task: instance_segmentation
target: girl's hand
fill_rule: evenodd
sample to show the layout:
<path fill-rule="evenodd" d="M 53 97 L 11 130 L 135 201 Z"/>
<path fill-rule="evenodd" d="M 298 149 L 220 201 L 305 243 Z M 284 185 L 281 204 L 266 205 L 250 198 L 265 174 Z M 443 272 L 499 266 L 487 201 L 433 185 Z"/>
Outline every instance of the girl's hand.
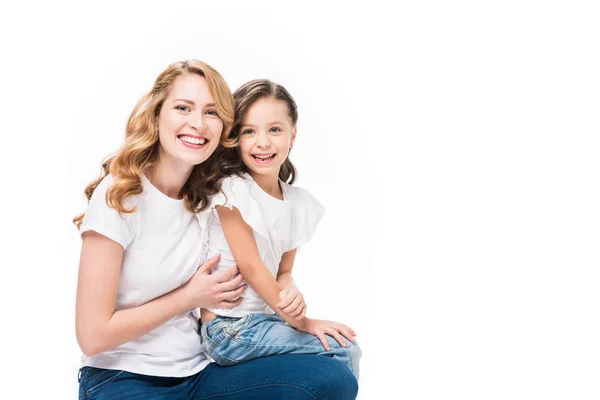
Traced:
<path fill-rule="evenodd" d="M 297 288 L 293 285 L 289 285 L 279 293 L 280 302 L 277 305 L 278 309 L 283 313 L 290 317 L 300 320 L 305 317 L 307 308 L 303 296 Z"/>
<path fill-rule="evenodd" d="M 243 279 L 237 268 L 231 268 L 216 274 L 211 274 L 212 268 L 217 265 L 221 255 L 213 257 L 200 266 L 194 275 L 181 288 L 188 309 L 201 308 L 232 308 L 237 306 L 244 300 L 240 296 L 245 290 L 248 285 L 242 283 Z"/>
<path fill-rule="evenodd" d="M 311 319 L 307 317 L 302 322 L 296 329 L 305 332 L 312 334 L 318 337 L 326 350 L 329 351 L 330 347 L 325 334 L 327 334 L 333 337 L 339 342 L 342 347 L 346 347 L 346 344 L 342 336 L 351 342 L 354 342 L 354 337 L 356 334 L 353 330 L 344 324 L 338 323 L 332 321 L 324 320 Z"/>

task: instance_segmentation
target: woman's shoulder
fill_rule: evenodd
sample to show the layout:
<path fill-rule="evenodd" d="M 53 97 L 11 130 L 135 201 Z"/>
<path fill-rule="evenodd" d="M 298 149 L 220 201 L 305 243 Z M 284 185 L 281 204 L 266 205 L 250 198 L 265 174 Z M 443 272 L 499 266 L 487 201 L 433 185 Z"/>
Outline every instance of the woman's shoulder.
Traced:
<path fill-rule="evenodd" d="M 111 174 L 107 174 L 99 183 L 95 189 L 92 198 L 102 199 L 105 202 L 107 199 L 107 195 L 110 189 L 114 187 L 118 182 L 116 178 Z M 144 176 L 141 176 L 140 178 L 142 186 L 142 193 L 129 195 L 123 199 L 122 204 L 125 208 L 129 208 L 138 206 L 143 195 L 147 190 L 147 185 L 144 181 Z"/>

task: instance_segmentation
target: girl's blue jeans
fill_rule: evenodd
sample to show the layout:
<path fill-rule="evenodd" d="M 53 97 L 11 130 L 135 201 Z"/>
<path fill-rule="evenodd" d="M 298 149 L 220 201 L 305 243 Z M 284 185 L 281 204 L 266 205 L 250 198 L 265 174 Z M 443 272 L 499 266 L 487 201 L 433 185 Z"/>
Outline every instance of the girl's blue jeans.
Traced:
<path fill-rule="evenodd" d="M 123 371 L 85 367 L 80 370 L 79 400 L 156 400 L 160 399 L 187 400 L 209 399 L 213 400 L 294 399 L 333 399 L 344 400 L 356 398 L 358 387 L 357 381 L 348 369 L 339 361 L 328 357 L 317 357 L 309 355 L 280 355 L 257 359 L 231 367 L 222 367 L 212 363 L 199 373 L 185 378 L 171 378 L 147 376 Z"/>
<path fill-rule="evenodd" d="M 320 340 L 314 335 L 296 330 L 285 322 L 282 318 L 275 314 L 249 314 L 240 318 L 236 318 L 219 316 L 201 326 L 201 338 L 207 348 L 207 353 L 221 366 L 228 366 L 235 365 L 262 357 L 285 354 L 310 354 L 330 356 L 342 362 L 353 372 L 358 380 L 359 374 L 359 363 L 361 355 L 361 351 L 356 342 L 346 341 L 346 347 L 342 347 L 333 337 L 327 336 L 331 351 L 326 351 Z"/>

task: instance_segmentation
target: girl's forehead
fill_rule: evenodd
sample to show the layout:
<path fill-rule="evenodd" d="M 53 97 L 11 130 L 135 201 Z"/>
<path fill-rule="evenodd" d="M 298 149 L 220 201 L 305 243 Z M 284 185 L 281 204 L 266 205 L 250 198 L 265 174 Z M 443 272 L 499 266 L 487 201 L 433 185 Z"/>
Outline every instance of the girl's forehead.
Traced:
<path fill-rule="evenodd" d="M 248 110 L 244 119 L 245 121 L 257 119 L 263 120 L 261 119 L 283 118 L 288 116 L 288 109 L 287 105 L 284 101 L 270 98 L 264 98 L 258 100 L 251 105 Z"/>

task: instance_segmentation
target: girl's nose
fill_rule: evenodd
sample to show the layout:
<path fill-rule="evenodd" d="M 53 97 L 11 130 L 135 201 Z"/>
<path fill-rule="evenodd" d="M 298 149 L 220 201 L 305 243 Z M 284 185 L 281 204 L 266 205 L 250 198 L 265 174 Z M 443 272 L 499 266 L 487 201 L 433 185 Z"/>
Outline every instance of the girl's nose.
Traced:
<path fill-rule="evenodd" d="M 258 135 L 257 142 L 257 146 L 261 148 L 269 148 L 270 146 L 270 141 L 268 135 Z"/>

